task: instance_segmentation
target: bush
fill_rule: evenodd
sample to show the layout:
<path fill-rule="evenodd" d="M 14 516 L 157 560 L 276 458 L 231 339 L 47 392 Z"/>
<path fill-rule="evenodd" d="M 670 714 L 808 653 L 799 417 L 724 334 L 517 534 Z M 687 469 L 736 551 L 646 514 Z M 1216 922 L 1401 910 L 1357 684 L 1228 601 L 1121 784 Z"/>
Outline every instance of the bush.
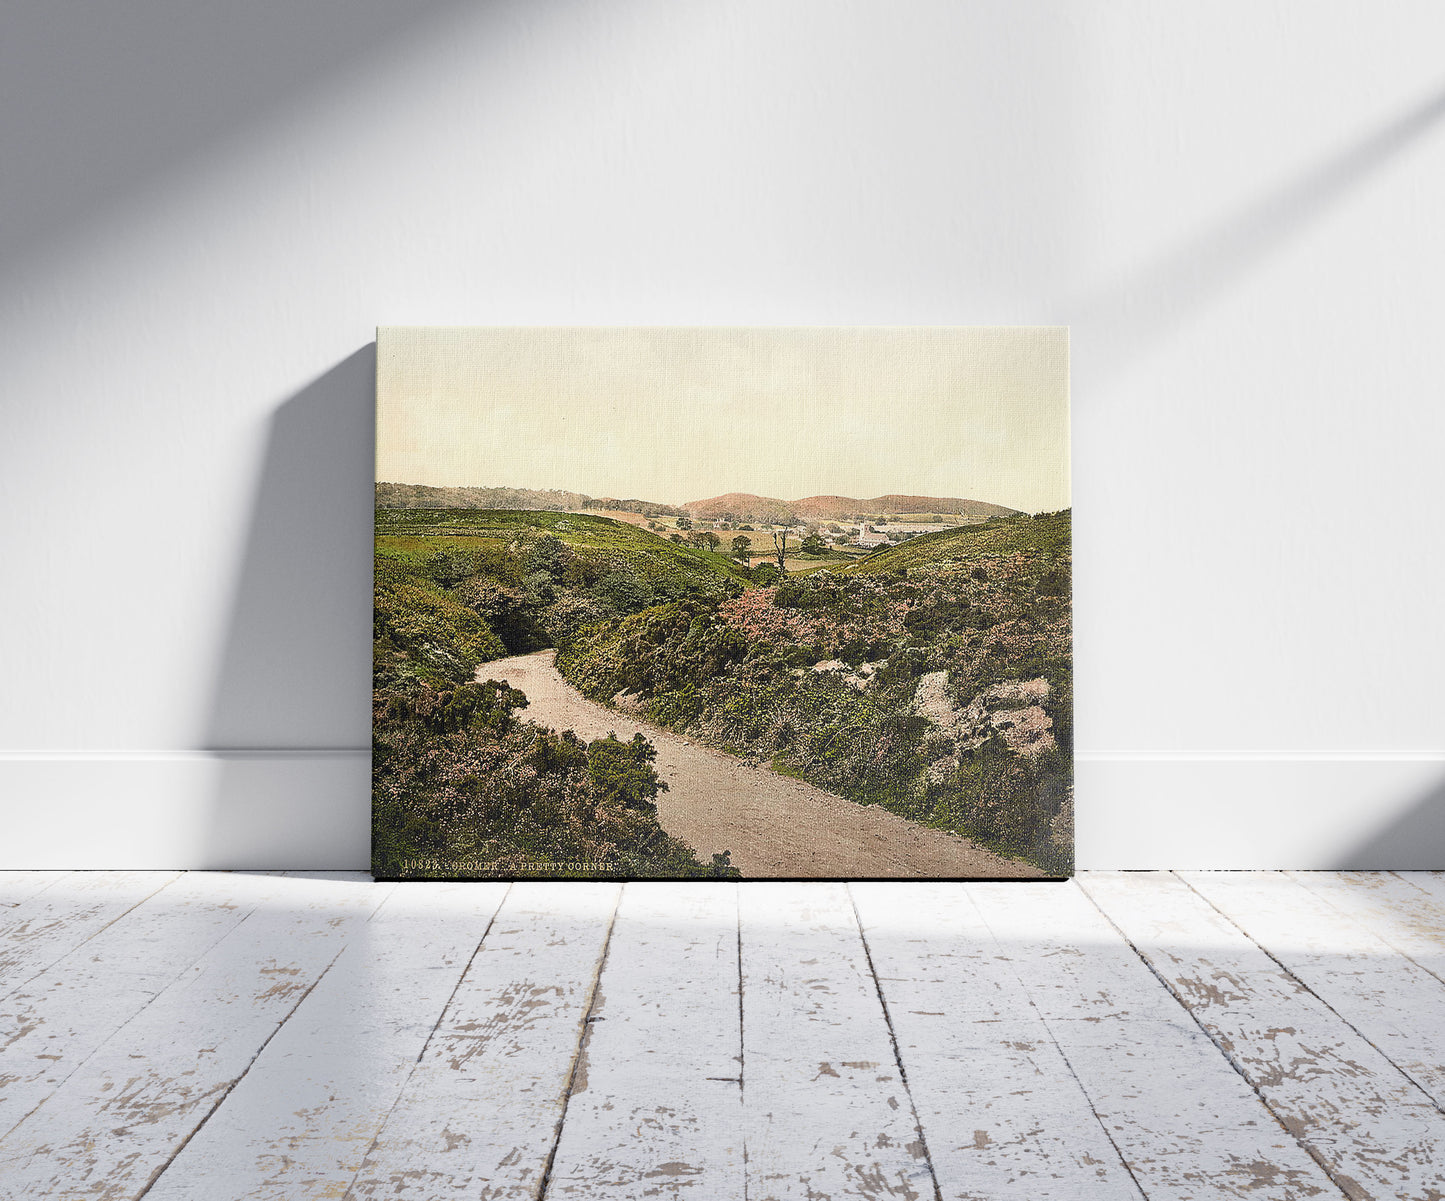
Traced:
<path fill-rule="evenodd" d="M 451 547 L 444 547 L 428 557 L 426 565 L 431 578 L 442 587 L 450 587 L 476 573 L 479 567 L 477 556 L 473 553 Z"/>
<path fill-rule="evenodd" d="M 618 805 L 648 813 L 656 812 L 655 797 L 667 788 L 650 765 L 656 756 L 655 749 L 641 733 L 636 733 L 628 743 L 621 742 L 613 735 L 590 743 L 587 752 L 588 772 L 594 797 L 601 805 Z"/>
<path fill-rule="evenodd" d="M 382 693 L 376 699 L 375 715 L 378 721 L 416 721 L 433 733 L 450 734 L 469 729 L 486 729 L 503 735 L 512 728 L 514 711 L 529 704 L 525 694 L 501 682 L 490 680 L 482 684 L 468 683 L 449 689 L 437 689 L 424 683 L 409 688 Z"/>
<path fill-rule="evenodd" d="M 876 574 L 847 573 L 787 579 L 719 604 L 691 602 L 661 606 L 590 628 L 558 663 L 565 675 L 588 695 L 607 704 L 620 691 L 644 698 L 648 718 L 861 803 L 879 803 L 904 817 L 961 833 L 1054 872 L 1068 871 L 1071 782 L 1072 689 L 1068 639 L 1067 556 L 1049 550 L 988 556 L 985 562 L 914 563 L 913 568 Z M 920 677 L 946 670 L 950 702 L 961 708 L 994 683 L 1044 678 L 1050 686 L 1044 704 L 1057 746 L 1037 752 L 1015 752 L 1000 738 L 968 750 L 912 707 Z M 854 671 L 809 670 L 825 659 L 840 659 Z M 857 671 L 866 662 L 880 663 L 876 671 Z"/>
<path fill-rule="evenodd" d="M 736 878 L 726 858 L 701 865 L 687 845 L 667 835 L 656 822 L 655 798 L 665 786 L 651 766 L 656 752 L 641 735 L 626 743 L 610 737 L 586 745 L 569 730 L 560 734 L 514 717 L 527 703 L 523 693 L 495 680 L 439 689 L 424 683 L 378 690 L 374 701 L 373 806 L 374 867 L 378 875 L 392 878 L 498 876 Z"/>
<path fill-rule="evenodd" d="M 508 652 L 515 654 L 527 653 L 550 645 L 549 637 L 538 619 L 537 606 L 517 587 L 507 585 L 489 576 L 475 576 L 463 583 L 456 591 L 456 598 L 477 613 L 499 636 Z"/>
<path fill-rule="evenodd" d="M 554 535 L 548 534 L 536 539 L 527 550 L 523 562 L 525 569 L 528 573 L 543 572 L 556 582 L 563 579 L 573 558 L 571 547 Z"/>
<path fill-rule="evenodd" d="M 420 581 L 378 583 L 374 599 L 374 637 L 381 643 L 373 665 L 387 679 L 411 677 L 459 683 L 469 680 L 480 663 L 506 654 L 505 644 L 477 613 L 433 585 Z"/>

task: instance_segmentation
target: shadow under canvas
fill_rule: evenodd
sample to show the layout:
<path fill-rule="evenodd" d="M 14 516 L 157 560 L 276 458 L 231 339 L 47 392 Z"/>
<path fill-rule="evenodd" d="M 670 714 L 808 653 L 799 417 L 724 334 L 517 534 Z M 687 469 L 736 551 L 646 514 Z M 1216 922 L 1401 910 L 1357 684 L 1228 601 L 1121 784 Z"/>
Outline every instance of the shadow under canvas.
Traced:
<path fill-rule="evenodd" d="M 215 787 L 203 837 L 205 862 L 211 867 L 364 868 L 369 851 L 369 710 L 375 346 L 370 343 L 348 356 L 280 406 L 272 418 L 202 743 L 214 757 Z M 286 830 L 290 852 L 277 861 L 277 829 Z"/>

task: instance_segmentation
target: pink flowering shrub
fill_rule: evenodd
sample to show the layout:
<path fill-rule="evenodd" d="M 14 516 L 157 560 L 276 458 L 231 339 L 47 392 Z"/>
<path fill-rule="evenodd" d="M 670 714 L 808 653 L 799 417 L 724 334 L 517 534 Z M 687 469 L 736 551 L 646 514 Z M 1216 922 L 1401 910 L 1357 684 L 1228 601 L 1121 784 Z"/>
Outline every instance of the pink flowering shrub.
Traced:
<path fill-rule="evenodd" d="M 1072 698 L 1070 566 L 1066 514 L 1015 549 L 988 531 L 991 551 L 951 561 L 922 561 L 899 573 L 850 571 L 796 577 L 719 600 L 691 601 L 592 626 L 559 655 L 558 666 L 580 689 L 603 704 L 623 695 L 632 711 L 860 802 L 881 804 L 909 818 L 959 831 L 1060 874 L 1071 870 L 1070 808 L 1072 791 Z M 915 697 L 925 674 L 944 679 L 946 703 L 961 712 L 977 701 L 978 730 L 959 730 L 921 713 Z M 1027 695 L 1028 713 L 1000 717 L 1013 697 Z"/>

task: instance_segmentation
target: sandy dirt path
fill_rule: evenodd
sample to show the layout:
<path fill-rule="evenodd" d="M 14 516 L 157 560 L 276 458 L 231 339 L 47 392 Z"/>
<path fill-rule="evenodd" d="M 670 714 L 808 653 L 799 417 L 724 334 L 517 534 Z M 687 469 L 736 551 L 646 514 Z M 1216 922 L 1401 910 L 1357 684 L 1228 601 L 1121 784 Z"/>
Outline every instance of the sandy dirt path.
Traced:
<path fill-rule="evenodd" d="M 614 733 L 624 740 L 641 731 L 657 749 L 656 769 L 669 788 L 658 799 L 658 817 L 665 831 L 691 845 L 703 861 L 726 849 L 744 877 L 942 878 L 1043 876 L 1039 868 L 989 851 L 965 838 L 912 823 L 879 807 L 856 804 L 807 784 L 746 763 L 741 759 L 587 700 L 559 674 L 551 650 L 489 662 L 478 668 L 477 680 L 500 679 L 526 693 L 530 703 L 518 716 L 560 730 L 570 729 L 588 741 Z"/>

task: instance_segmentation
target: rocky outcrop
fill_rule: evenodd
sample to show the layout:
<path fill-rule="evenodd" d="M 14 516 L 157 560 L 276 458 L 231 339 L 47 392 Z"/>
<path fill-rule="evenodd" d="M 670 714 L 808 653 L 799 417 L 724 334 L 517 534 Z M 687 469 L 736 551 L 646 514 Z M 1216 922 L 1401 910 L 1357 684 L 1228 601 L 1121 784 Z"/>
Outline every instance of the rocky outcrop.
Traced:
<path fill-rule="evenodd" d="M 866 690 L 879 668 L 885 664 L 886 660 L 863 663 L 853 669 L 843 660 L 824 660 L 812 666 L 810 670 L 816 674 L 824 674 L 832 676 L 860 691 Z"/>
<path fill-rule="evenodd" d="M 948 774 L 957 766 L 961 753 L 979 747 L 997 732 L 1011 752 L 1030 759 L 1055 747 L 1052 719 L 1043 707 L 1051 688 L 1045 677 L 996 683 L 974 697 L 967 705 L 958 706 L 947 692 L 947 672 L 937 671 L 921 676 L 914 698 L 914 709 L 936 726 L 925 742 L 934 760 L 930 775 Z"/>

